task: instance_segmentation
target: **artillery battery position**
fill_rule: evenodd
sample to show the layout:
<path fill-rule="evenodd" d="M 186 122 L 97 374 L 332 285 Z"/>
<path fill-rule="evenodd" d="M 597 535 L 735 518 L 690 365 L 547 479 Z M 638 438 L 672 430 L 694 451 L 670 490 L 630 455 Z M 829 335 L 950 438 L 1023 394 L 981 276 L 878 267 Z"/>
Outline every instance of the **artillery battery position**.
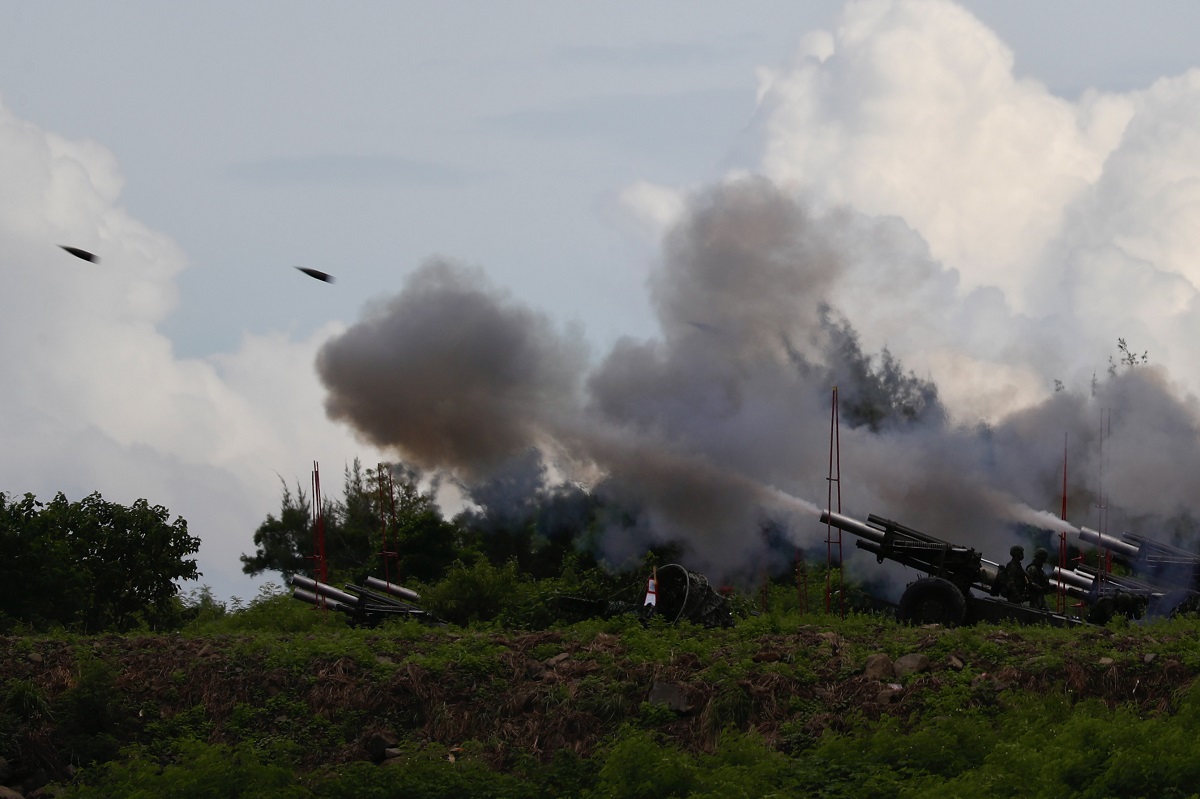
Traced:
<path fill-rule="evenodd" d="M 623 601 L 608 599 L 589 599 L 567 596 L 556 597 L 554 603 L 560 611 L 582 618 L 598 617 L 607 618 L 624 614 L 635 614 L 646 620 L 657 615 L 673 625 L 683 620 L 710 628 L 734 626 L 733 615 L 727 598 L 715 590 L 704 575 L 687 569 L 679 564 L 673 563 L 656 568 L 655 601 Z"/>
<path fill-rule="evenodd" d="M 859 537 L 856 546 L 875 555 L 879 563 L 889 560 L 917 569 L 927 575 L 909 584 L 901 596 L 896 615 L 903 621 L 917 624 L 936 623 L 951 626 L 981 622 L 1017 621 L 1021 623 L 1065 626 L 1084 623 L 1077 618 L 1017 603 L 995 596 L 1001 588 L 1001 568 L 999 564 L 986 560 L 974 549 L 953 544 L 884 518 L 870 514 L 866 523 L 825 509 L 821 515 L 821 521 Z M 1083 594 L 1080 588 L 1067 586 L 1068 593 Z M 978 590 L 987 595 L 977 597 L 972 590 Z"/>
<path fill-rule="evenodd" d="M 346 615 L 352 625 L 375 626 L 389 619 L 398 618 L 413 619 L 432 624 L 444 623 L 415 604 L 420 598 L 418 593 L 402 586 L 372 577 L 366 579 L 367 586 L 347 584 L 343 590 L 302 575 L 294 575 L 290 580 L 294 587 L 293 598 L 317 606 L 331 609 Z"/>
<path fill-rule="evenodd" d="M 1093 593 L 1116 596 L 1117 600 L 1135 601 L 1142 605 L 1147 615 L 1162 616 L 1197 612 L 1200 608 L 1200 555 L 1127 531 L 1119 539 L 1083 526 L 1079 531 L 1080 540 L 1111 553 L 1113 560 L 1130 569 L 1131 576 L 1118 576 L 1081 565 L 1070 575 L 1080 575 L 1094 584 Z"/>

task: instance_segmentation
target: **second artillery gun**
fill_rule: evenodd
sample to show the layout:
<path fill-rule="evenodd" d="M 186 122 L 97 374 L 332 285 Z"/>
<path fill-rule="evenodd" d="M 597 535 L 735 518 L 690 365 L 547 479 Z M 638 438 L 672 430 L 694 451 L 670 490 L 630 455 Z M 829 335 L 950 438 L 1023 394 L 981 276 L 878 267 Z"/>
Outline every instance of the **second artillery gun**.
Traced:
<path fill-rule="evenodd" d="M 1093 592 L 1106 589 L 1111 593 L 1131 597 L 1145 605 L 1147 616 L 1169 616 L 1200 611 L 1200 555 L 1130 532 L 1125 532 L 1120 539 L 1083 526 L 1079 532 L 1080 540 L 1108 552 L 1114 560 L 1129 569 L 1131 576 L 1118 576 L 1097 568 L 1077 567 L 1073 572 L 1093 581 Z"/>
<path fill-rule="evenodd" d="M 926 575 L 908 584 L 900 598 L 896 615 L 903 621 L 917 624 L 934 623 L 953 626 L 978 622 L 1016 621 L 1021 623 L 1065 626 L 1082 623 L 1079 619 L 1010 601 L 993 595 L 999 588 L 1002 570 L 999 564 L 985 559 L 976 550 L 948 542 L 885 518 L 870 514 L 866 522 L 826 510 L 821 513 L 821 522 L 858 536 L 857 547 L 875 555 L 879 563 L 890 560 L 918 570 Z"/>

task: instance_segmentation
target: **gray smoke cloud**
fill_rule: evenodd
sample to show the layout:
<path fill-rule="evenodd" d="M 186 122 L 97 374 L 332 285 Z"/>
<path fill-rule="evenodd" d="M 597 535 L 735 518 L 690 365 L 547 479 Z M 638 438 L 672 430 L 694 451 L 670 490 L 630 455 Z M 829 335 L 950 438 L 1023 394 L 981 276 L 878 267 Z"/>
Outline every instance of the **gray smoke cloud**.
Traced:
<path fill-rule="evenodd" d="M 482 478 L 531 447 L 538 449 L 565 475 L 600 485 L 610 499 L 638 511 L 643 539 L 628 545 L 682 540 L 700 566 L 728 574 L 757 567 L 764 555 L 760 529 L 772 515 L 816 514 L 817 504 L 800 500 L 825 482 L 815 471 L 828 449 L 829 366 L 820 359 L 837 346 L 823 304 L 842 267 L 834 233 L 849 218 L 841 213 L 820 219 L 765 179 L 749 177 L 698 194 L 684 223 L 667 239 L 663 264 L 650 286 L 663 335 L 650 341 L 622 340 L 596 364 L 588 366 L 578 335 L 554 330 L 547 317 L 525 308 L 489 284 L 481 272 L 436 260 L 417 272 L 397 296 L 374 305 L 360 322 L 326 344 L 317 357 L 317 372 L 329 392 L 326 407 L 331 418 L 348 422 L 365 439 L 423 467 L 450 471 L 462 479 Z M 611 556 L 632 555 L 614 542 Z"/>
<path fill-rule="evenodd" d="M 562 475 L 595 487 L 638 518 L 603 541 L 614 562 L 640 553 L 648 543 L 682 542 L 691 564 L 722 580 L 757 574 L 772 558 L 764 528 L 782 528 L 797 547 L 823 548 L 825 529 L 815 517 L 828 500 L 833 388 L 839 386 L 841 497 L 852 516 L 878 513 L 1000 559 L 1022 524 L 1054 531 L 1061 498 L 1064 445 L 1071 468 L 1068 487 L 1077 521 L 1102 501 L 1123 508 L 1113 519 L 1165 524 L 1188 509 L 1197 488 L 1198 419 L 1194 402 L 1178 398 L 1161 369 L 1138 365 L 1105 370 L 1087 391 L 1064 390 L 991 424 L 951 424 L 932 381 L 914 376 L 891 353 L 865 354 L 856 338 L 853 315 L 872 312 L 856 306 L 843 316 L 827 304 L 864 258 L 876 263 L 886 281 L 890 257 L 909 275 L 923 250 L 888 221 L 838 209 L 819 213 L 762 177 L 733 180 L 697 193 L 665 242 L 663 262 L 649 283 L 662 334 L 649 340 L 623 339 L 595 363 L 588 361 L 578 332 L 556 330 L 550 320 L 489 285 L 481 272 L 436 260 L 417 272 L 398 295 L 369 309 L 361 321 L 323 347 L 316 362 L 331 418 L 345 421 L 368 440 L 426 468 L 446 470 L 463 479 L 484 478 L 533 447 Z M 926 263 L 931 282 L 945 281 L 939 266 Z"/>
<path fill-rule="evenodd" d="M 427 468 L 446 468 L 468 475 L 483 475 L 525 447 L 540 445 L 553 420 L 577 406 L 577 388 L 587 353 L 580 336 L 557 331 L 547 316 L 525 308 L 488 283 L 479 270 L 436 259 L 413 274 L 402 293 L 368 308 L 361 322 L 327 343 L 317 355 L 317 373 L 329 392 L 325 410 L 331 419 L 346 421 L 370 443 L 402 452 L 406 457 Z"/>

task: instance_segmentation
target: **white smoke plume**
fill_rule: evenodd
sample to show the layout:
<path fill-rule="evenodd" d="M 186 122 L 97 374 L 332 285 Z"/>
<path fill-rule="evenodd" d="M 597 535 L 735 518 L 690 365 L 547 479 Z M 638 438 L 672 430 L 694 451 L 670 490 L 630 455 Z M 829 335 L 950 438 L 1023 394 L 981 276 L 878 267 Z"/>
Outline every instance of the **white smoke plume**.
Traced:
<path fill-rule="evenodd" d="M 763 526 L 784 523 L 798 545 L 815 546 L 825 529 L 795 510 L 824 505 L 829 487 L 831 389 L 852 412 L 841 426 L 841 494 L 851 514 L 876 513 L 996 556 L 1015 540 L 1018 523 L 1057 532 L 1064 466 L 1068 471 L 1069 523 L 1086 525 L 1101 506 L 1112 525 L 1175 526 L 1193 514 L 1200 463 L 1191 353 L 1197 326 L 1196 205 L 1200 73 L 1189 73 L 1131 94 L 1057 98 L 1035 81 L 1015 79 L 1009 49 L 965 10 L 949 2 L 880 2 L 849 3 L 836 30 L 809 35 L 793 64 L 763 73 L 759 113 L 760 159 L 714 187 L 675 191 L 675 205 L 643 184 L 636 194 L 658 196 L 655 208 L 678 207 L 648 288 L 661 333 L 648 340 L 623 339 L 599 359 L 587 360 L 577 339 L 467 270 L 437 262 L 322 351 L 318 363 L 331 416 L 349 422 L 372 442 L 428 467 L 480 474 L 527 447 L 537 447 L 565 473 L 590 480 L 639 513 L 641 541 L 614 534 L 613 552 L 651 541 L 683 540 L 695 565 L 722 577 L 753 572 L 768 558 Z M 1149 365 L 1120 362 L 1119 337 L 1148 354 Z"/>

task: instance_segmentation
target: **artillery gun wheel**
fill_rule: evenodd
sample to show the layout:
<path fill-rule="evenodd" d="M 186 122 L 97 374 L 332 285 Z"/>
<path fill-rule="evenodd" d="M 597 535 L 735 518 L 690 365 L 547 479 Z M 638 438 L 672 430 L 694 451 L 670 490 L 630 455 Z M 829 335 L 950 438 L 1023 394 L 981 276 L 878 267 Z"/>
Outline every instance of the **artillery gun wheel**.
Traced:
<path fill-rule="evenodd" d="M 941 624 L 945 626 L 955 626 L 963 622 L 966 612 L 966 599 L 958 588 L 947 580 L 935 577 L 920 578 L 907 587 L 900 599 L 898 614 L 900 620 L 914 624 Z"/>

